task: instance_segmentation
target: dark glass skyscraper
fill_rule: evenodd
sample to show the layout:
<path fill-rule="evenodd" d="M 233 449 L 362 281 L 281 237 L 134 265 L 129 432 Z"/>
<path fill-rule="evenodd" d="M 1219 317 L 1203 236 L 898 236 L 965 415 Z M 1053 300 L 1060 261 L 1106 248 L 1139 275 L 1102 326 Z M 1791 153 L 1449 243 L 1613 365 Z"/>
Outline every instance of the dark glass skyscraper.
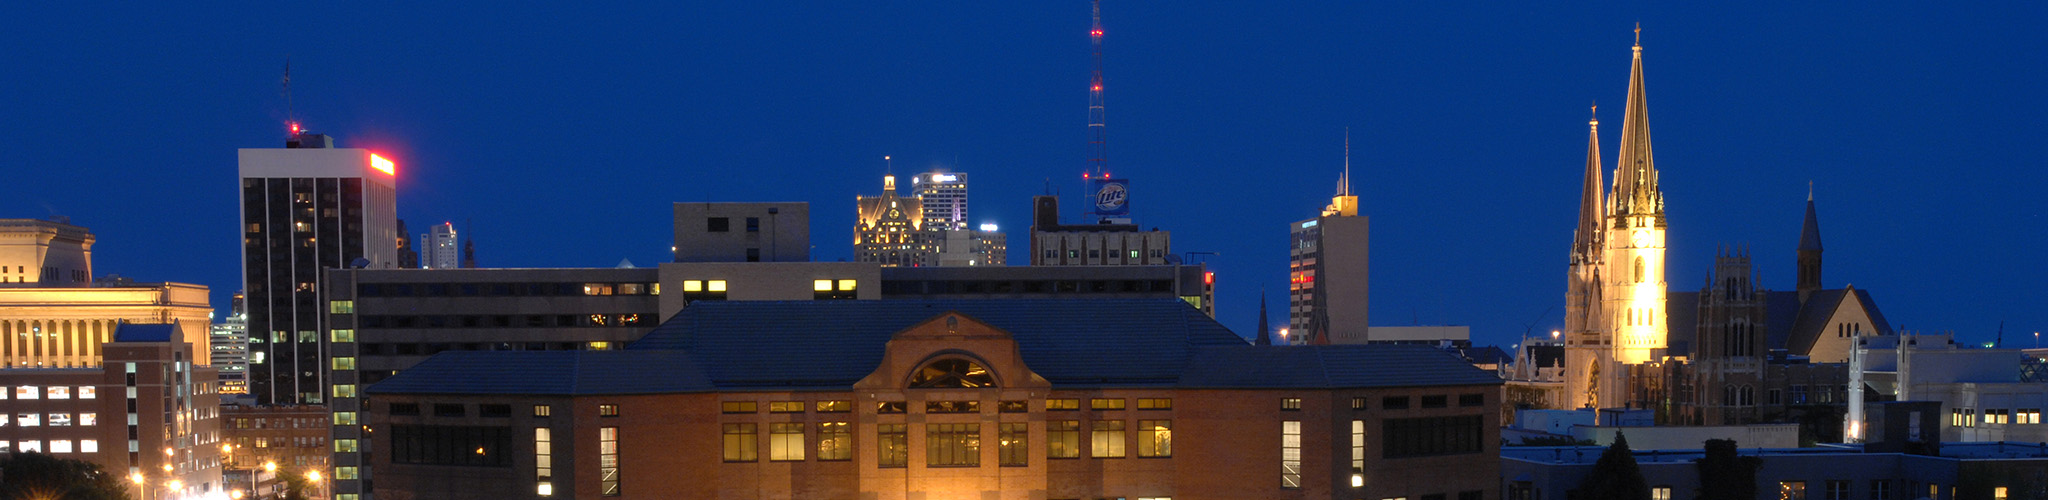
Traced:
<path fill-rule="evenodd" d="M 294 135 L 283 149 L 239 149 L 243 267 L 249 341 L 249 390 L 259 404 L 321 404 L 330 397 L 323 392 L 329 375 L 323 361 L 328 341 L 322 318 L 327 309 L 353 307 L 347 302 L 326 303 L 320 295 L 320 270 L 362 264 L 368 267 L 397 267 L 394 163 L 364 149 L 334 149 L 331 137 L 303 133 Z"/>

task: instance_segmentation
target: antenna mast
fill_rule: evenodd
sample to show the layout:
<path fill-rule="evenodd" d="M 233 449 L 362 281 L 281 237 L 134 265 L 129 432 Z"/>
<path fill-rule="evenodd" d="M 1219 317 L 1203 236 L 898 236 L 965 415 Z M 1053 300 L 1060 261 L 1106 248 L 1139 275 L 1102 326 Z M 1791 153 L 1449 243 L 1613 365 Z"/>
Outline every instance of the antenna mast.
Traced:
<path fill-rule="evenodd" d="M 1093 69 L 1090 90 L 1089 112 L 1090 156 L 1088 173 L 1098 177 L 1107 177 L 1105 121 L 1103 90 L 1103 30 L 1100 13 L 1100 0 L 1092 0 L 1092 26 L 1090 34 L 1093 51 Z"/>
<path fill-rule="evenodd" d="M 287 124 L 292 135 L 296 135 L 300 132 L 300 128 L 295 119 L 290 86 L 291 78 L 290 74 L 289 55 L 285 63 L 284 72 L 282 78 L 282 92 L 287 101 Z"/>

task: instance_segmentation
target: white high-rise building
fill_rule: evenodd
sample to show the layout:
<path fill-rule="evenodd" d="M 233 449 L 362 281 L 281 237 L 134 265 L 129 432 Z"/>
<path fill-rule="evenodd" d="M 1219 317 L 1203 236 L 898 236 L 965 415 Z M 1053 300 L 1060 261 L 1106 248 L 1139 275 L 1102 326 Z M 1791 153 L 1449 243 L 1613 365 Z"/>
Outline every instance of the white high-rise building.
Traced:
<path fill-rule="evenodd" d="M 247 318 L 244 293 L 233 294 L 231 313 L 220 321 L 211 325 L 209 357 L 218 374 L 219 385 L 217 391 L 224 399 L 248 396 L 248 351 Z"/>
<path fill-rule="evenodd" d="M 459 244 L 457 231 L 452 227 L 452 222 L 433 226 L 428 231 L 420 234 L 417 249 L 419 253 L 421 268 L 432 269 L 452 269 L 460 267 L 461 249 Z"/>
<path fill-rule="evenodd" d="M 929 229 L 968 230 L 968 207 L 967 174 L 954 172 L 928 172 L 913 176 L 913 194 L 922 200 L 923 208 L 923 227 Z"/>

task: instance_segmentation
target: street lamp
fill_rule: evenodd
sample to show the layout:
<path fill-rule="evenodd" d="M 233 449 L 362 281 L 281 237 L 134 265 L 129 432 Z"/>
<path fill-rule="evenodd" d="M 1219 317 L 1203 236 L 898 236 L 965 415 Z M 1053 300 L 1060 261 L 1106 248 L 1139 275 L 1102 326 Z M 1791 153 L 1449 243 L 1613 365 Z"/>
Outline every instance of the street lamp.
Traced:
<path fill-rule="evenodd" d="M 1554 341 L 1558 339 L 1561 333 L 1559 330 L 1554 330 L 1551 332 L 1551 336 Z"/>

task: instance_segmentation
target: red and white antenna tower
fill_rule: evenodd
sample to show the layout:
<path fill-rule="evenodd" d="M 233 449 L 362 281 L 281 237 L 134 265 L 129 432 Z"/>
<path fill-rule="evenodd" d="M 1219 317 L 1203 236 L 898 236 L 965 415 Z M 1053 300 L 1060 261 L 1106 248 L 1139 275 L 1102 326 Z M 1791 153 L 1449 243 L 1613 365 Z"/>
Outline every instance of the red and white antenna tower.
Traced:
<path fill-rule="evenodd" d="M 1106 141 L 1103 90 L 1103 30 L 1100 13 L 1100 0 L 1092 0 L 1092 27 L 1090 33 L 1093 51 L 1093 70 L 1090 89 L 1089 113 L 1090 155 L 1088 168 L 1084 173 L 1084 179 L 1092 174 L 1097 178 L 1105 178 L 1109 176 L 1106 163 Z"/>

